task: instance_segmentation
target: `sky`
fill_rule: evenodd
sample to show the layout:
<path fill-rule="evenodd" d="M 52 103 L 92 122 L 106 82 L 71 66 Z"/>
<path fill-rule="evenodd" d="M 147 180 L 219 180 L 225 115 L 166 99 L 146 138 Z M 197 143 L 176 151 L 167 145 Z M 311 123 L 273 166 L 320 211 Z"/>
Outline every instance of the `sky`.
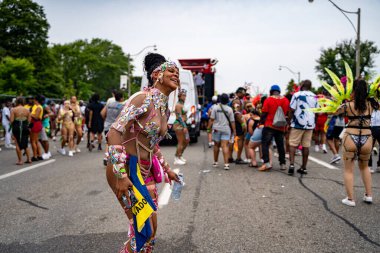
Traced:
<path fill-rule="evenodd" d="M 238 0 L 232 1 L 222 0 L 198 1 L 174 0 L 158 1 L 142 0 L 138 1 L 120 0 L 34 0 L 43 6 L 50 26 L 49 35 L 49 42 L 53 44 L 70 42 L 81 39 L 103 38 L 121 46 L 126 54 L 135 54 L 145 47 L 156 44 L 158 48 L 157 52 L 172 60 L 184 58 L 215 58 L 219 60 L 216 66 L 215 89 L 219 92 L 232 92 L 245 83 L 252 83 L 253 91 L 268 92 L 271 85 L 278 84 L 284 89 L 291 78 L 297 80 L 297 76 L 285 69 L 279 70 L 280 65 L 286 66 L 294 72 L 300 72 L 301 80 L 310 79 L 315 87 L 321 86 L 315 71 L 316 61 L 320 55 L 322 48 L 333 47 L 336 43 L 346 39 L 356 39 L 356 33 L 347 19 L 328 0 L 314 0 L 312 4 L 307 0 Z M 380 0 L 333 0 L 337 5 L 348 11 L 356 11 L 361 7 L 361 40 L 372 40 L 380 48 L 379 16 Z M 133 58 L 135 67 L 134 75 L 139 76 L 143 74 L 142 62 L 145 55 L 153 49 L 149 49 Z M 380 74 L 380 55 L 375 58 L 375 72 Z M 348 15 L 356 27 L 357 15 Z"/>

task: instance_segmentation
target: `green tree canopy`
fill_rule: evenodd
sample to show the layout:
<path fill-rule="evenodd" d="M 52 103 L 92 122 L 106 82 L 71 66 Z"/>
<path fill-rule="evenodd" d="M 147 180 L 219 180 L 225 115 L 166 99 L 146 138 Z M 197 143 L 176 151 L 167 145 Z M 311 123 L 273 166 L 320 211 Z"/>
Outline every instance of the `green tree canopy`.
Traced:
<path fill-rule="evenodd" d="M 35 86 L 36 82 L 33 76 L 34 66 L 26 59 L 15 59 L 11 57 L 4 57 L 0 64 L 0 91 L 2 94 L 17 95 L 26 95 L 31 94 Z"/>
<path fill-rule="evenodd" d="M 96 92 L 104 99 L 110 96 L 110 90 L 119 88 L 120 76 L 128 71 L 130 60 L 123 52 L 121 47 L 112 43 L 111 41 L 96 38 L 89 42 L 86 40 L 78 40 L 74 42 L 62 45 L 60 44 L 55 45 L 51 48 L 51 52 L 54 59 L 63 78 L 65 95 L 75 95 L 84 99 L 88 99 L 92 92 Z"/>
<path fill-rule="evenodd" d="M 327 82 L 331 82 L 331 80 L 324 68 L 328 68 L 340 77 L 345 76 L 345 70 L 344 65 L 342 61 L 346 61 L 351 68 L 354 74 L 356 69 L 355 62 L 355 43 L 351 40 L 344 40 L 336 45 L 335 47 L 331 47 L 326 49 L 322 49 L 320 58 L 316 60 L 317 64 L 315 69 L 318 73 L 318 78 Z M 374 59 L 376 55 L 380 53 L 380 51 L 377 47 L 374 42 L 366 40 L 368 41 L 362 41 L 360 47 L 360 73 L 364 74 L 364 78 L 368 80 L 373 75 L 372 70 L 374 66 Z"/>
<path fill-rule="evenodd" d="M 10 56 L 16 58 L 26 58 L 34 64 L 37 69 L 43 66 L 48 43 L 47 39 L 49 26 L 42 6 L 30 0 L 4 0 L 0 2 L 0 52 L 2 56 Z"/>

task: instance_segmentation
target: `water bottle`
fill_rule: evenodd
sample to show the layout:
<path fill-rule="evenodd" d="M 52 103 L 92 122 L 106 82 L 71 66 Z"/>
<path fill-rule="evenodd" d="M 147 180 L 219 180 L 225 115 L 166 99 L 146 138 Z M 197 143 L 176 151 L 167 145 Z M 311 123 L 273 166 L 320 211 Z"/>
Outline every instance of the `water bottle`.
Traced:
<path fill-rule="evenodd" d="M 172 192 L 172 196 L 174 200 L 178 200 L 180 199 L 181 193 L 184 183 L 183 174 L 181 173 L 178 175 L 180 182 L 176 182 L 176 180 L 174 183 Z"/>

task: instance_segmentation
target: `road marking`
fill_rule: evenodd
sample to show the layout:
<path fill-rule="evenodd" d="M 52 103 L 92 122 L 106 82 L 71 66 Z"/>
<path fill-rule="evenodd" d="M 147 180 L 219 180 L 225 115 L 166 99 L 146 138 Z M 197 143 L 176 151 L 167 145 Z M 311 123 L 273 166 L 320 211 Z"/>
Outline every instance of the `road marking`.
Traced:
<path fill-rule="evenodd" d="M 165 183 L 165 184 L 158 198 L 158 207 L 161 208 L 169 203 L 170 198 L 172 191 L 172 190 L 169 183 Z M 174 169 L 173 171 L 178 174 L 180 170 L 178 169 Z"/>
<path fill-rule="evenodd" d="M 340 170 L 340 169 L 332 165 L 321 160 L 311 156 L 308 157 L 309 159 L 310 160 L 323 166 L 329 169 L 336 170 Z"/>
<path fill-rule="evenodd" d="M 0 180 L 16 175 L 33 169 L 46 165 L 52 163 L 56 161 L 55 159 L 50 159 L 52 160 L 49 160 L 33 165 L 30 166 L 22 169 L 11 172 L 0 176 Z"/>

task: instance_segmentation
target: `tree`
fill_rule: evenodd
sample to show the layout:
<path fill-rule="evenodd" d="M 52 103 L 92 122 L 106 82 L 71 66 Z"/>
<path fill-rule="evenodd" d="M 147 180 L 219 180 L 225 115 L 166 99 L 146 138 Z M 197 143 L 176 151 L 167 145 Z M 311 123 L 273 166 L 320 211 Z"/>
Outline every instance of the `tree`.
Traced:
<path fill-rule="evenodd" d="M 0 64 L 0 93 L 4 94 L 15 95 L 26 95 L 30 94 L 34 87 L 35 87 L 36 81 L 33 76 L 34 66 L 26 59 L 15 59 L 11 57 L 5 57 Z"/>
<path fill-rule="evenodd" d="M 346 61 L 351 68 L 354 74 L 356 69 L 355 62 L 355 45 L 352 40 L 344 40 L 336 45 L 334 48 L 321 49 L 321 54 L 320 58 L 315 61 L 319 64 L 314 68 L 318 73 L 318 78 L 327 82 L 331 82 L 330 77 L 324 69 L 324 68 L 328 68 L 340 77 L 345 76 L 345 70 L 344 65 L 342 61 Z M 364 76 L 366 80 L 370 79 L 373 74 L 372 70 L 374 66 L 374 59 L 376 55 L 380 53 L 380 51 L 377 47 L 373 41 L 362 41 L 360 47 L 360 71 Z"/>
<path fill-rule="evenodd" d="M 33 63 L 38 72 L 43 65 L 48 44 L 47 38 L 49 26 L 42 6 L 30 0 L 4 0 L 0 2 L 0 53 L 4 56 L 10 56 L 16 58 L 26 58 Z"/>
<path fill-rule="evenodd" d="M 295 79 L 291 79 L 288 83 L 287 87 L 286 88 L 286 94 L 291 94 L 295 92 L 294 88 L 296 84 L 294 80 Z"/>
<path fill-rule="evenodd" d="M 51 49 L 52 56 L 57 63 L 57 68 L 63 78 L 63 84 L 65 96 L 75 95 L 84 99 L 88 99 L 92 92 L 96 92 L 104 99 L 111 95 L 110 91 L 119 87 L 120 75 L 124 74 L 128 69 L 131 60 L 124 54 L 120 46 L 114 44 L 110 41 L 97 38 L 89 42 L 86 40 L 78 40 L 74 42 L 62 45 L 58 44 L 53 46 Z"/>

